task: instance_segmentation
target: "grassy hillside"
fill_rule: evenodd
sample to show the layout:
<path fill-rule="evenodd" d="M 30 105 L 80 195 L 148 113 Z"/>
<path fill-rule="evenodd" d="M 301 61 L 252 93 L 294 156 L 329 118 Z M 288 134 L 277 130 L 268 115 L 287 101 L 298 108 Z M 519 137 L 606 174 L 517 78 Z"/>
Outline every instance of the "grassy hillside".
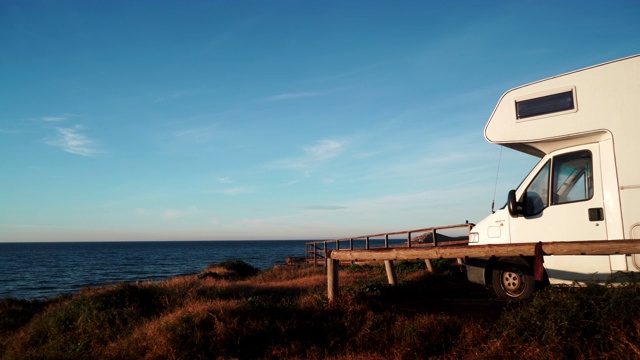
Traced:
<path fill-rule="evenodd" d="M 340 275 L 341 299 L 329 304 L 326 298 L 326 278 L 323 268 L 306 266 L 277 267 L 261 273 L 240 261 L 232 261 L 211 266 L 198 275 L 179 277 L 161 282 L 147 282 L 84 290 L 72 296 L 62 296 L 42 301 L 30 301 L 7 299 L 0 301 L 0 359 L 69 358 L 131 359 L 169 359 L 228 358 L 251 359 L 311 358 L 402 359 L 413 358 L 472 359 L 505 358 L 537 359 L 574 358 L 640 358 L 640 289 L 633 282 L 621 287 L 593 286 L 578 288 L 551 288 L 540 293 L 530 302 L 518 305 L 501 303 L 485 290 L 468 283 L 457 268 L 441 262 L 438 274 L 425 274 L 423 261 L 398 263 L 399 286 L 386 286 L 384 266 L 354 266 L 343 268 Z"/>

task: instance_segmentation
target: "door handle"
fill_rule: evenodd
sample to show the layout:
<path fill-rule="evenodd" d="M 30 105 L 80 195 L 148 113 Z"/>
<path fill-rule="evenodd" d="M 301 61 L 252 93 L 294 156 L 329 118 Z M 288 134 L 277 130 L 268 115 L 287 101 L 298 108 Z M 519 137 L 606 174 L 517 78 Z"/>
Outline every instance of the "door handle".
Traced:
<path fill-rule="evenodd" d="M 603 221 L 604 219 L 604 213 L 603 208 L 590 208 L 589 210 L 588 208 L 589 221 Z"/>

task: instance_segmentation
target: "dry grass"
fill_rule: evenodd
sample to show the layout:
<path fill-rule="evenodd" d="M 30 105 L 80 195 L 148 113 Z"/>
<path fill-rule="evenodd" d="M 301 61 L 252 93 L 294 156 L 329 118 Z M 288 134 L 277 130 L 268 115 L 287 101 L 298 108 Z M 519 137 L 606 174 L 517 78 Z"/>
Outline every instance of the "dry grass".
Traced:
<path fill-rule="evenodd" d="M 440 264 L 440 274 L 427 276 L 419 262 L 398 264 L 399 286 L 386 286 L 384 268 L 380 266 L 346 266 L 340 274 L 341 299 L 329 304 L 326 297 L 326 279 L 323 268 L 307 266 L 282 266 L 256 274 L 238 262 L 211 266 L 198 275 L 173 278 L 162 282 L 147 282 L 84 290 L 73 296 L 59 297 L 43 301 L 0 300 L 0 359 L 58 358 L 143 359 L 324 359 L 401 359 L 424 358 L 457 359 L 519 358 L 526 359 L 577 358 L 640 358 L 640 293 L 634 284 L 616 288 L 605 286 L 576 289 L 556 288 L 540 293 L 531 303 L 514 305 L 500 303 L 466 281 L 456 268 Z"/>

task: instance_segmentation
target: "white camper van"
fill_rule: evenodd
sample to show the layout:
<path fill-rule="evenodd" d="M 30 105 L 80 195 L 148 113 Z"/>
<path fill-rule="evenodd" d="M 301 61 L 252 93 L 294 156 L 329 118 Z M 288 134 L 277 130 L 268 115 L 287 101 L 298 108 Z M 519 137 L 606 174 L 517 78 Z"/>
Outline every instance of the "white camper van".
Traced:
<path fill-rule="evenodd" d="M 507 205 L 484 219 L 470 231 L 470 245 L 572 241 L 640 239 L 640 54 L 525 85 L 506 92 L 498 103 L 485 128 L 485 136 L 488 141 L 542 158 L 516 189 L 509 192 Z M 471 282 L 491 286 L 500 297 L 508 299 L 524 299 L 532 294 L 536 285 L 533 276 L 533 257 L 467 259 L 467 274 Z M 615 255 L 544 256 L 544 266 L 549 283 L 554 284 L 606 280 L 619 271 L 640 271 L 640 254 Z"/>

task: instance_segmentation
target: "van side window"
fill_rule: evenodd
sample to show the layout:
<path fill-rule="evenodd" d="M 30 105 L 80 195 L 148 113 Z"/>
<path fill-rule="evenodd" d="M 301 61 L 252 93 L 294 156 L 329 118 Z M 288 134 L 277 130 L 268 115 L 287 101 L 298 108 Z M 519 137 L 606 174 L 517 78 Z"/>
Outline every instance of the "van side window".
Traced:
<path fill-rule="evenodd" d="M 526 211 L 528 215 L 535 215 L 539 213 L 548 206 L 549 172 L 550 174 L 550 162 L 547 162 L 529 185 L 525 193 L 525 197 Z"/>
<path fill-rule="evenodd" d="M 560 204 L 572 202 L 588 200 L 593 196 L 592 156 L 592 155 L 591 152 L 585 150 L 561 155 L 554 157 L 552 197 L 552 204 Z"/>

